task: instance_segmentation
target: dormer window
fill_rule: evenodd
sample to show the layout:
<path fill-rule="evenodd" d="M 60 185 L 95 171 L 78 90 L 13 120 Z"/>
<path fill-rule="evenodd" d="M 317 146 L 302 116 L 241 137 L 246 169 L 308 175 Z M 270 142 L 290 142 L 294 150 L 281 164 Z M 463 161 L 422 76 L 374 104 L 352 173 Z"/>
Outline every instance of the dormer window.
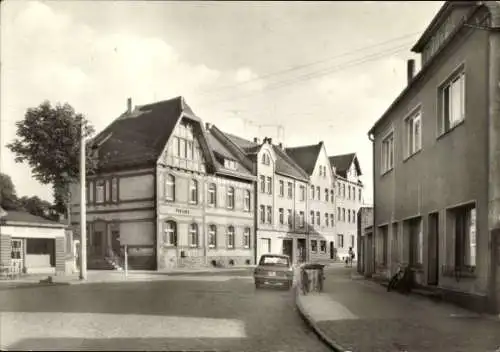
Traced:
<path fill-rule="evenodd" d="M 262 156 L 262 164 L 266 165 L 270 165 L 270 158 L 269 154 L 265 153 Z"/>
<path fill-rule="evenodd" d="M 228 169 L 235 170 L 236 170 L 237 166 L 237 165 L 236 161 L 229 159 L 224 159 L 224 167 Z"/>

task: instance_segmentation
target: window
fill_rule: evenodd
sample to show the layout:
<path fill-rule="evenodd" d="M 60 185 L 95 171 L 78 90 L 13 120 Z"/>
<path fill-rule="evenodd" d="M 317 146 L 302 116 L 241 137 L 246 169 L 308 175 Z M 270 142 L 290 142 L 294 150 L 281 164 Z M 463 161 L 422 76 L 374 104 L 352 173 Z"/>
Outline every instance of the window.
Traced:
<path fill-rule="evenodd" d="M 359 202 L 363 201 L 362 200 L 362 192 L 361 188 L 359 189 L 358 190 L 358 194 Z"/>
<path fill-rule="evenodd" d="M 355 236 L 353 235 L 351 235 L 351 247 L 354 251 L 355 243 Z"/>
<path fill-rule="evenodd" d="M 346 209 L 344 208 L 342 208 L 342 221 L 344 221 L 345 223 L 346 219 Z"/>
<path fill-rule="evenodd" d="M 352 212 L 352 222 L 355 223 L 356 223 L 356 212 L 354 209 Z"/>
<path fill-rule="evenodd" d="M 319 185 L 318 187 L 317 185 L 316 190 L 317 200 L 320 200 L 321 198 L 321 193 Z"/>
<path fill-rule="evenodd" d="M 287 211 L 287 218 L 288 226 L 291 227 L 292 227 L 292 211 L 293 210 L 289 209 Z"/>
<path fill-rule="evenodd" d="M 341 186 L 340 182 L 337 182 L 337 195 L 340 196 L 341 196 Z"/>
<path fill-rule="evenodd" d="M 351 221 L 351 212 L 348 208 L 347 210 L 348 220 L 349 224 Z"/>
<path fill-rule="evenodd" d="M 261 223 L 265 223 L 265 207 L 264 205 L 260 205 L 260 221 Z"/>
<path fill-rule="evenodd" d="M 270 156 L 266 153 L 265 152 L 262 156 L 262 164 L 266 165 L 270 165 Z"/>
<path fill-rule="evenodd" d="M 292 182 L 288 182 L 287 184 L 288 198 L 290 198 L 290 200 L 293 196 L 293 184 Z"/>
<path fill-rule="evenodd" d="M 330 192 L 330 199 L 331 203 L 334 203 L 334 192 L 333 188 Z"/>
<path fill-rule="evenodd" d="M 326 253 L 326 251 L 327 245 L 325 240 L 321 240 L 320 243 L 320 249 L 321 253 Z"/>
<path fill-rule="evenodd" d="M 299 213 L 299 225 L 302 229 L 304 227 L 304 223 L 305 221 L 304 217 L 304 213 L 305 212 L 301 211 Z"/>
<path fill-rule="evenodd" d="M 88 196 L 87 197 L 88 201 L 86 202 L 91 203 L 92 203 L 94 199 L 94 184 L 91 180 L 87 185 L 87 192 Z"/>
<path fill-rule="evenodd" d="M 338 234 L 338 247 L 340 248 L 344 248 L 344 238 L 343 234 Z"/>
<path fill-rule="evenodd" d="M 198 181 L 196 180 L 191 179 L 189 189 L 190 187 L 190 195 L 189 202 L 192 204 L 197 204 L 198 202 Z"/>
<path fill-rule="evenodd" d="M 165 189 L 165 197 L 167 201 L 175 201 L 175 178 L 174 176 L 169 174 L 166 178 Z"/>
<path fill-rule="evenodd" d="M 319 227 L 320 223 L 320 212 L 318 212 L 320 211 L 316 212 L 316 223 Z"/>
<path fill-rule="evenodd" d="M 243 238 L 243 247 L 247 249 L 250 248 L 250 245 L 251 229 L 247 227 L 244 229 Z"/>
<path fill-rule="evenodd" d="M 245 190 L 244 197 L 244 210 L 248 212 L 250 211 L 251 207 L 251 194 L 249 190 Z"/>
<path fill-rule="evenodd" d="M 283 208 L 279 208 L 279 222 L 280 224 L 284 224 L 284 210 Z"/>
<path fill-rule="evenodd" d="M 233 226 L 229 226 L 227 229 L 227 248 L 232 249 L 234 249 L 235 241 L 235 237 L 234 228 Z"/>
<path fill-rule="evenodd" d="M 420 150 L 422 142 L 421 141 L 421 115 L 420 111 L 405 119 L 406 137 L 406 156 L 408 157 L 414 154 Z"/>
<path fill-rule="evenodd" d="M 267 192 L 268 194 L 272 194 L 272 179 L 271 177 L 267 177 L 266 180 L 266 184 Z"/>
<path fill-rule="evenodd" d="M 310 222 L 311 226 L 314 226 L 315 220 L 315 215 L 314 211 L 311 211 L 310 214 Z"/>
<path fill-rule="evenodd" d="M 327 189 L 325 189 L 325 201 L 328 202 L 329 200 L 329 190 Z"/>
<path fill-rule="evenodd" d="M 22 246 L 22 242 L 24 242 L 20 239 L 12 239 L 11 242 L 11 259 L 22 259 L 22 250 L 23 252 Z"/>
<path fill-rule="evenodd" d="M 285 181 L 281 180 L 279 182 L 279 194 L 282 198 L 284 195 L 284 182 Z"/>
<path fill-rule="evenodd" d="M 112 198 L 111 201 L 116 203 L 118 200 L 118 179 L 116 178 L 112 178 L 111 183 L 111 194 Z"/>
<path fill-rule="evenodd" d="M 334 214 L 330 214 L 330 226 L 333 227 L 334 227 Z"/>
<path fill-rule="evenodd" d="M 234 209 L 234 189 L 233 187 L 229 187 L 227 193 L 227 208 L 230 209 Z"/>
<path fill-rule="evenodd" d="M 237 165 L 236 161 L 228 159 L 224 159 L 224 167 L 228 169 L 235 170 L 237 169 Z"/>
<path fill-rule="evenodd" d="M 317 240 L 311 240 L 311 252 L 313 253 L 317 253 Z"/>
<path fill-rule="evenodd" d="M 265 193 L 266 188 L 264 187 L 266 187 L 265 182 L 265 176 L 261 175 L 260 178 L 260 189 L 261 193 Z"/>
<path fill-rule="evenodd" d="M 388 136 L 383 139 L 382 144 L 382 152 L 381 167 L 382 173 L 384 173 L 390 171 L 394 166 L 394 136 L 393 132 L 390 132 Z"/>
<path fill-rule="evenodd" d="M 267 223 L 270 224 L 272 223 L 272 208 L 271 206 L 267 206 Z"/>
<path fill-rule="evenodd" d="M 469 269 L 476 266 L 476 210 L 474 206 L 466 206 L 458 208 L 452 210 L 452 214 L 454 215 L 455 228 L 454 239 L 454 254 L 455 260 L 454 264 L 455 268 L 460 270 Z"/>
<path fill-rule="evenodd" d="M 411 247 L 410 260 L 410 264 L 415 265 L 415 264 L 419 265 L 423 265 L 423 227 L 422 223 L 423 223 L 421 218 L 417 218 L 410 220 L 404 222 L 409 226 L 410 242 Z"/>
<path fill-rule="evenodd" d="M 315 196 L 315 187 L 313 186 L 311 186 L 311 199 L 314 200 Z"/>
<path fill-rule="evenodd" d="M 214 225 L 209 225 L 208 238 L 208 247 L 211 248 L 215 248 L 217 244 L 217 233 L 216 226 Z"/>
<path fill-rule="evenodd" d="M 208 205 L 212 207 L 215 207 L 216 205 L 216 186 L 214 183 L 210 183 L 208 189 Z"/>
<path fill-rule="evenodd" d="M 103 203 L 105 198 L 105 194 L 104 196 L 105 190 L 105 184 L 104 180 L 100 180 L 96 182 L 96 203 Z"/>
<path fill-rule="evenodd" d="M 343 184 L 342 185 L 342 197 L 345 198 L 346 196 L 346 188 L 345 186 L 347 185 Z"/>
<path fill-rule="evenodd" d="M 348 186 L 348 199 L 351 199 L 351 186 Z"/>
<path fill-rule="evenodd" d="M 325 226 L 328 227 L 329 225 L 329 217 L 328 213 L 323 214 L 325 215 Z"/>
<path fill-rule="evenodd" d="M 195 247 L 199 247 L 199 240 L 198 225 L 194 223 L 190 225 L 189 230 L 189 246 L 195 248 Z"/>
<path fill-rule="evenodd" d="M 337 207 L 337 211 L 338 219 L 336 220 L 340 221 L 341 219 L 341 211 L 340 207 Z"/>
<path fill-rule="evenodd" d="M 300 201 L 305 201 L 305 186 L 301 185 L 300 188 Z"/>
<path fill-rule="evenodd" d="M 465 76 L 463 71 L 456 75 L 440 89 L 441 116 L 439 125 L 441 134 L 447 132 L 461 122 L 465 117 Z"/>
<path fill-rule="evenodd" d="M 175 222 L 171 221 L 167 221 L 165 224 L 163 241 L 165 245 L 170 246 L 177 246 L 177 227 Z"/>

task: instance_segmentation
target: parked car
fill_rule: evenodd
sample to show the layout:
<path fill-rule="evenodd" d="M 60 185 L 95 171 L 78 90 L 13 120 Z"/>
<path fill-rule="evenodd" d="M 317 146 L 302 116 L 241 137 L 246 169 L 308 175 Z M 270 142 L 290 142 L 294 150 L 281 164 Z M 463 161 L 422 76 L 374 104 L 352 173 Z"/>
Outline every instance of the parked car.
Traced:
<path fill-rule="evenodd" d="M 263 254 L 261 257 L 257 266 L 254 271 L 255 288 L 258 289 L 262 286 L 266 285 L 279 286 L 289 289 L 292 287 L 293 281 L 293 270 L 291 261 L 288 255 L 272 254 Z"/>

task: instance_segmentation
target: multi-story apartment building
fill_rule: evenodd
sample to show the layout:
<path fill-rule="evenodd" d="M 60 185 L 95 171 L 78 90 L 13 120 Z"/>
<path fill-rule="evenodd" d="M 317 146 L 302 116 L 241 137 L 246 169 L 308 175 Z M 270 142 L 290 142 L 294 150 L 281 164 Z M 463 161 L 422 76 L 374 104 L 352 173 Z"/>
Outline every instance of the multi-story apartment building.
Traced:
<path fill-rule="evenodd" d="M 227 264 L 252 263 L 255 232 L 253 209 L 255 177 L 250 169 L 215 139 L 181 97 L 173 99 L 136 107 L 133 111 L 130 98 L 127 111 L 105 128 L 93 141 L 97 148 L 99 163 L 98 172 L 87 177 L 87 226 L 89 266 L 103 264 L 104 259 L 116 256 L 127 245 L 130 268 L 165 269 L 178 266 L 201 266 L 222 261 Z M 79 185 L 74 184 L 72 195 L 72 218 L 77 226 L 79 219 Z"/>
<path fill-rule="evenodd" d="M 416 283 L 439 290 L 446 298 L 480 310 L 500 310 L 500 68 L 500 3 L 496 1 L 477 2 L 461 1 L 447 1 L 439 11 L 412 50 L 421 55 L 422 64 L 419 73 L 414 75 L 414 62 L 410 60 L 408 67 L 408 85 L 369 131 L 373 144 L 374 215 L 375 259 L 377 272 L 388 277 L 400 262 L 409 263 L 414 269 Z"/>
<path fill-rule="evenodd" d="M 281 144 L 277 145 L 273 144 L 271 138 L 265 138 L 261 144 L 257 138 L 253 142 L 221 131 L 214 125 L 211 130 L 225 146 L 244 158 L 250 159 L 253 164 L 253 171 L 257 178 L 255 205 L 255 215 L 257 235 L 257 241 L 255 255 L 257 259 L 264 253 L 282 253 L 290 256 L 294 262 L 308 261 L 309 246 L 307 242 L 308 227 L 306 218 L 307 208 L 307 194 L 308 176 L 286 153 Z"/>
<path fill-rule="evenodd" d="M 334 188 L 335 182 L 335 176 L 331 168 L 328 156 L 323 142 L 322 141 L 315 145 L 303 146 L 285 149 L 286 153 L 306 172 L 309 177 L 307 203 L 307 214 L 309 218 L 307 225 L 310 244 L 310 260 L 313 261 L 324 259 L 334 259 L 335 255 L 334 243 L 335 239 L 335 192 Z"/>
<path fill-rule="evenodd" d="M 330 166 L 336 176 L 336 202 L 337 226 L 336 224 L 337 239 L 336 244 L 337 258 L 344 260 L 348 255 L 349 248 L 356 252 L 357 244 L 357 215 L 358 211 L 363 204 L 363 185 L 359 178 L 362 174 L 359 161 L 355 153 L 337 155 L 329 157 Z"/>

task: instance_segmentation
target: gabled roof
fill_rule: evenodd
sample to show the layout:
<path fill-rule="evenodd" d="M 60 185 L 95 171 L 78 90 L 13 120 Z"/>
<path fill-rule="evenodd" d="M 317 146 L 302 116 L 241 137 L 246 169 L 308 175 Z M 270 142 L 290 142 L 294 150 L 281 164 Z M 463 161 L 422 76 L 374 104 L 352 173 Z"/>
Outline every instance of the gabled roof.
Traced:
<path fill-rule="evenodd" d="M 314 170 L 318 157 L 323 145 L 322 141 L 314 145 L 302 146 L 290 148 L 286 148 L 285 151 L 309 176 L 313 174 Z"/>
<path fill-rule="evenodd" d="M 136 107 L 131 113 L 126 112 L 116 119 L 93 139 L 94 144 L 98 144 L 99 168 L 104 169 L 112 167 L 125 167 L 139 164 L 143 165 L 148 164 L 154 165 L 158 159 L 183 112 L 189 114 L 190 118 L 197 119 L 181 96 L 172 99 Z"/>
<path fill-rule="evenodd" d="M 65 225 L 59 222 L 54 221 L 46 219 L 42 217 L 37 216 L 24 211 L 10 210 L 6 212 L 6 215 L 2 216 L 0 223 L 4 223 L 11 224 L 20 223 L 39 224 L 49 226 L 51 225 L 55 227 L 65 227 Z"/>
<path fill-rule="evenodd" d="M 214 136 L 213 132 L 209 129 L 206 133 L 207 142 L 209 147 L 212 151 L 215 157 L 216 172 L 222 174 L 238 178 L 239 177 L 252 180 L 255 178 L 252 172 L 248 169 L 239 161 L 237 156 L 233 155 L 229 149 L 218 139 Z M 236 162 L 236 170 L 226 168 L 224 164 L 224 159 L 232 160 Z"/>
<path fill-rule="evenodd" d="M 336 171 L 336 174 L 340 176 L 345 178 L 347 176 L 347 172 L 351 166 L 354 161 L 356 169 L 358 175 L 362 175 L 360 165 L 356 153 L 350 153 L 348 154 L 344 154 L 340 155 L 330 156 L 329 159 L 331 166 L 335 167 Z"/>
<path fill-rule="evenodd" d="M 303 170 L 278 146 L 272 145 L 273 150 L 277 157 L 275 171 L 277 173 L 304 181 L 308 181 L 308 174 Z M 255 163 L 259 161 L 254 157 L 260 150 L 264 143 L 259 144 L 231 134 L 223 132 L 219 130 L 225 137 L 229 143 L 231 143 L 244 153 L 250 159 Z"/>

